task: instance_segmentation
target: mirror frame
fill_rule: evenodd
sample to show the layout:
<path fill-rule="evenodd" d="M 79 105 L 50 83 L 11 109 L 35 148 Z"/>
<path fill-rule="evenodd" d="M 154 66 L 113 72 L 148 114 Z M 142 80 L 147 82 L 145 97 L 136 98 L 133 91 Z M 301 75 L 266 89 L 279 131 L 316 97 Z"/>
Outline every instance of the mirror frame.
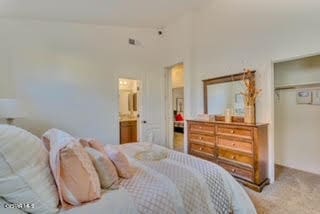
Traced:
<path fill-rule="evenodd" d="M 206 88 L 210 85 L 222 83 L 231 82 L 236 81 L 243 80 L 244 75 L 243 71 L 242 73 L 240 73 L 229 75 L 219 77 L 208 79 L 202 80 L 203 82 L 203 90 L 204 108 L 204 113 L 207 114 L 208 114 L 208 102 L 207 98 L 208 88 Z M 254 77 L 255 77 L 255 70 L 254 70 L 250 72 L 252 72 Z"/>

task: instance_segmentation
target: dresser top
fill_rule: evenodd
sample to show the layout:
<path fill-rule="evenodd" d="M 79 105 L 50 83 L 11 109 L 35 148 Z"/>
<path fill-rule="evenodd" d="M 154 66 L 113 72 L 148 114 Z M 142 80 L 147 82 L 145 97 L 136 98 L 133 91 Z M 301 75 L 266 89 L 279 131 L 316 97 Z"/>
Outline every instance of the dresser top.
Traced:
<path fill-rule="evenodd" d="M 188 119 L 185 121 L 196 122 L 208 123 L 217 124 L 231 125 L 244 126 L 254 127 L 261 126 L 266 126 L 269 124 L 267 123 L 258 123 L 252 124 L 246 123 L 232 122 L 216 121 L 212 121 L 196 119 Z"/>

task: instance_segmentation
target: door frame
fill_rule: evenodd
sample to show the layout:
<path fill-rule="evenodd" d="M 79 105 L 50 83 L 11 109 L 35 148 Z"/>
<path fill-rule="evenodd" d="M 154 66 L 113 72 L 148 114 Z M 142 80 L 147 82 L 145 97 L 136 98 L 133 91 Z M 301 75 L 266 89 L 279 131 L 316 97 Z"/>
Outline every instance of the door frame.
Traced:
<path fill-rule="evenodd" d="M 138 92 L 138 96 L 137 103 L 139 117 L 137 119 L 137 137 L 138 137 L 137 141 L 140 142 L 143 137 L 143 131 L 142 122 L 141 118 L 143 118 L 142 114 L 143 116 L 142 93 L 143 88 L 142 85 L 142 80 L 140 79 L 129 77 L 125 77 L 121 76 L 116 79 L 117 83 L 117 96 L 116 100 L 117 104 L 117 131 L 117 141 L 120 145 L 120 93 L 119 80 L 122 79 L 132 80 L 137 81 L 137 87 L 139 88 Z"/>
<path fill-rule="evenodd" d="M 168 66 L 164 68 L 165 89 L 165 139 L 167 143 L 167 147 L 171 149 L 174 149 L 174 128 L 173 124 L 174 120 L 173 115 L 173 105 L 172 96 L 173 98 L 172 91 L 172 70 L 175 66 L 179 65 L 183 65 L 184 67 L 184 62 L 179 62 L 172 65 Z M 184 83 L 184 96 L 185 94 L 185 81 Z M 184 108 L 185 106 L 185 98 L 184 100 Z M 186 130 L 185 127 L 184 130 Z"/>
<path fill-rule="evenodd" d="M 320 52 L 312 52 L 314 53 L 309 53 L 298 55 L 292 57 L 273 59 L 271 61 L 271 71 L 269 77 L 269 88 L 270 92 L 269 99 L 270 119 L 269 130 L 269 136 L 268 134 L 269 140 L 269 177 L 272 184 L 275 180 L 275 164 L 276 166 L 275 157 L 275 105 L 275 91 L 274 93 L 275 85 L 275 70 L 274 68 L 275 64 L 288 61 L 301 59 L 304 58 L 320 55 Z"/>

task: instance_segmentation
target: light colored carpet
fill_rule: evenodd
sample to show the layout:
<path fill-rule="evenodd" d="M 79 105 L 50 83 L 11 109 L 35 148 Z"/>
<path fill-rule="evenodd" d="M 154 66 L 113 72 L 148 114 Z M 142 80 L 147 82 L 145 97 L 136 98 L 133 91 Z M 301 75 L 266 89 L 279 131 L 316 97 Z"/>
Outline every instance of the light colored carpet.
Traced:
<path fill-rule="evenodd" d="M 247 191 L 254 204 L 256 207 L 258 214 L 320 214 L 320 175 L 317 175 L 277 165 L 276 168 L 276 181 L 272 184 L 265 187 L 262 193 L 258 193 L 246 188 Z"/>

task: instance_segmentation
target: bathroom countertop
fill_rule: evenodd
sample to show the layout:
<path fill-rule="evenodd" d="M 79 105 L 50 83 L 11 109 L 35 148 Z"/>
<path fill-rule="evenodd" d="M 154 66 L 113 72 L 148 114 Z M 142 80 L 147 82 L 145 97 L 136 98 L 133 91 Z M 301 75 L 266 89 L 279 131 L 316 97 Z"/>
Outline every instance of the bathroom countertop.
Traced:
<path fill-rule="evenodd" d="M 135 121 L 137 121 L 137 118 L 123 118 L 125 119 L 120 119 L 120 122 Z"/>

